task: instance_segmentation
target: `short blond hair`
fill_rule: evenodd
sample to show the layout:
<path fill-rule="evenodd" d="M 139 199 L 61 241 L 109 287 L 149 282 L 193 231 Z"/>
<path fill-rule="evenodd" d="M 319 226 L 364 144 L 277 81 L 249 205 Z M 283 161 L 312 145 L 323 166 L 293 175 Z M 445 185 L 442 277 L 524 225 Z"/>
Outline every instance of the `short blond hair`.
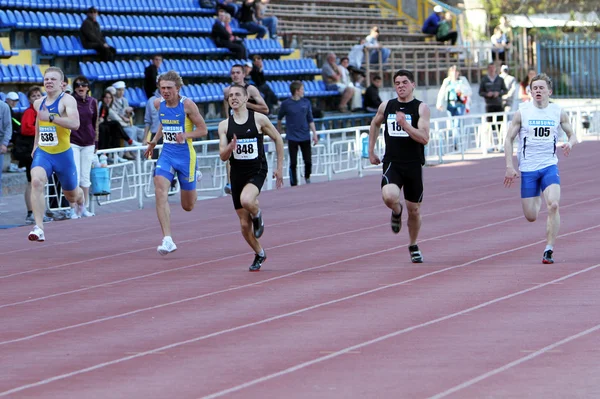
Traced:
<path fill-rule="evenodd" d="M 60 68 L 56 67 L 49 67 L 45 70 L 44 75 L 44 76 L 49 72 L 58 72 L 61 77 L 61 81 L 65 81 L 65 77 L 64 73 Z"/>
<path fill-rule="evenodd" d="M 533 84 L 533 82 L 537 81 L 542 80 L 546 82 L 549 90 L 552 90 L 552 85 L 553 87 L 552 80 L 547 74 L 543 73 L 537 75 L 533 78 L 532 79 L 530 83 L 530 89 L 532 88 Z"/>
<path fill-rule="evenodd" d="M 175 71 L 171 70 L 167 72 L 159 75 L 158 80 L 158 84 L 160 87 L 160 82 L 163 81 L 169 81 L 174 82 L 177 88 L 181 88 L 184 85 L 183 80 L 179 74 Z"/>

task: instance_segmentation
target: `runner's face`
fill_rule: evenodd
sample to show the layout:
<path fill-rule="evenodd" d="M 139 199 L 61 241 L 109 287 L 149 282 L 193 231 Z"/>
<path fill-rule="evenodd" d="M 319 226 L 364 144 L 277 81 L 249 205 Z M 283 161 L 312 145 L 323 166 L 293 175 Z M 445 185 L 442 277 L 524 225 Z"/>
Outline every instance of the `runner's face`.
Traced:
<path fill-rule="evenodd" d="M 176 86 L 175 82 L 164 80 L 160 82 L 160 92 L 162 97 L 167 101 L 175 99 L 177 99 L 179 95 L 179 91 Z"/>
<path fill-rule="evenodd" d="M 398 97 L 405 98 L 411 94 L 415 87 L 414 83 L 409 80 L 407 76 L 397 76 L 394 81 L 395 89 Z"/>
<path fill-rule="evenodd" d="M 231 78 L 234 83 L 238 83 L 239 84 L 243 83 L 244 79 L 244 73 L 242 69 L 238 67 L 231 69 Z"/>
<path fill-rule="evenodd" d="M 239 108 L 247 102 L 248 98 L 245 93 L 241 88 L 234 87 L 229 90 L 228 98 L 228 102 L 231 108 L 235 110 L 239 109 Z"/>
<path fill-rule="evenodd" d="M 62 86 L 63 82 L 61 76 L 58 72 L 50 71 L 52 72 L 47 72 L 44 76 L 44 86 L 47 93 L 51 93 L 59 91 L 62 91 Z"/>
<path fill-rule="evenodd" d="M 548 83 L 544 80 L 536 80 L 531 83 L 531 93 L 534 100 L 538 102 L 542 102 L 548 99 L 551 94 L 551 90 L 548 87 Z"/>

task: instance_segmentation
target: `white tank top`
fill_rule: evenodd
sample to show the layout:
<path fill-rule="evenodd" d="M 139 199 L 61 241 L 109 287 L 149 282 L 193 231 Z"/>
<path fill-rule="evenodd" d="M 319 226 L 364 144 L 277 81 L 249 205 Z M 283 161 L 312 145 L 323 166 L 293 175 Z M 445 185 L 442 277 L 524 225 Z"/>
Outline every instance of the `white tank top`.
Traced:
<path fill-rule="evenodd" d="M 558 159 L 556 155 L 556 144 L 558 140 L 560 125 L 561 108 L 556 104 L 551 103 L 546 107 L 542 109 L 536 107 L 532 102 L 522 104 L 519 110 L 521 114 L 521 128 L 519 132 L 519 144 L 518 151 L 519 171 L 526 172 L 536 171 L 558 163 Z"/>

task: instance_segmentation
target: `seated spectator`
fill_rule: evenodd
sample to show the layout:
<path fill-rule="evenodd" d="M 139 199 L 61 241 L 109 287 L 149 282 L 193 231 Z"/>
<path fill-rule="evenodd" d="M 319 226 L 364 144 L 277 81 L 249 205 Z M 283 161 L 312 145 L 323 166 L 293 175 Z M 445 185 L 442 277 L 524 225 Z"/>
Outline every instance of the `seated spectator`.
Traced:
<path fill-rule="evenodd" d="M 506 36 L 499 27 L 496 27 L 492 36 L 491 35 L 492 51 L 493 61 L 499 61 L 504 62 L 506 59 L 506 51 L 508 44 Z"/>
<path fill-rule="evenodd" d="M 144 90 L 147 98 L 149 98 L 153 95 L 156 90 L 156 83 L 158 76 L 158 72 L 163 61 L 163 57 L 159 54 L 155 54 L 152 58 L 151 64 L 146 67 L 144 71 Z"/>
<path fill-rule="evenodd" d="M 349 60 L 347 57 L 343 57 L 340 61 L 340 65 L 338 65 L 341 75 L 341 80 L 340 80 L 342 84 L 353 89 L 353 95 L 350 109 L 353 111 L 358 111 L 362 110 L 363 106 L 362 101 L 362 92 L 360 88 L 356 88 L 350 76 L 350 73 L 348 69 L 349 64 Z"/>
<path fill-rule="evenodd" d="M 257 13 L 255 0 L 244 0 L 239 13 L 239 17 L 240 27 L 247 30 L 251 34 L 256 34 L 257 39 L 262 39 L 268 32 L 267 28 L 263 25 L 259 24 L 256 18 Z"/>
<path fill-rule="evenodd" d="M 231 15 L 222 9 L 219 9 L 218 16 L 213 25 L 211 33 L 211 37 L 217 47 L 230 49 L 235 59 L 243 59 L 247 58 L 247 51 L 241 39 L 237 38 L 232 34 L 232 30 L 230 25 Z"/>
<path fill-rule="evenodd" d="M 349 69 L 362 70 L 362 66 L 364 59 L 364 51 L 366 40 L 364 39 L 360 39 L 358 44 L 354 45 L 348 55 L 349 63 Z"/>
<path fill-rule="evenodd" d="M 123 140 L 129 144 L 133 144 L 133 140 L 126 134 L 118 119 L 120 119 L 118 115 L 112 107 L 114 98 L 110 88 L 105 91 L 99 107 L 98 115 L 99 131 L 99 138 L 98 149 L 104 149 L 117 148 L 121 147 L 121 140 Z"/>
<path fill-rule="evenodd" d="M 128 100 L 124 96 L 126 86 L 123 81 L 118 81 L 113 84 L 113 87 L 117 90 L 113 100 L 111 108 L 115 111 L 116 117 L 112 120 L 117 120 L 121 125 L 127 134 L 133 141 L 133 145 L 140 145 L 140 143 L 143 139 L 143 130 L 133 124 L 133 118 L 134 112 L 133 108 L 129 106 Z"/>
<path fill-rule="evenodd" d="M 377 75 L 373 77 L 373 78 L 370 86 L 366 89 L 364 97 L 364 107 L 367 112 L 377 112 L 380 105 L 381 105 L 382 101 L 379 95 L 379 89 L 382 85 L 382 80 L 381 76 Z"/>
<path fill-rule="evenodd" d="M 259 55 L 254 55 L 253 58 L 252 68 L 250 74 L 253 85 L 257 87 L 259 91 L 264 98 L 269 110 L 270 115 L 275 113 L 275 108 L 278 103 L 278 99 L 276 95 L 268 85 L 266 82 L 266 79 L 264 75 L 263 64 L 263 58 Z"/>
<path fill-rule="evenodd" d="M 98 11 L 95 7 L 90 7 L 87 11 L 87 17 L 83 22 L 80 28 L 81 38 L 83 48 L 96 50 L 96 51 L 99 56 L 101 61 L 114 61 L 116 54 L 116 49 L 107 44 L 101 31 L 100 25 L 97 21 Z"/>
<path fill-rule="evenodd" d="M 453 46 L 456 42 L 458 37 L 458 32 L 449 30 L 451 29 L 450 21 L 448 21 L 442 7 L 437 4 L 433 9 L 432 13 L 425 21 L 422 28 L 422 32 L 426 34 L 435 35 L 438 42 L 452 41 L 451 42 Z M 443 29 L 438 33 L 441 24 Z"/>
<path fill-rule="evenodd" d="M 231 16 L 236 17 L 240 9 L 239 5 L 235 3 L 235 0 L 217 0 L 217 9 L 219 10 L 221 9 L 230 14 Z"/>
<path fill-rule="evenodd" d="M 354 94 L 354 87 L 350 87 L 342 83 L 342 73 L 336 62 L 336 57 L 335 53 L 328 53 L 326 60 L 322 68 L 322 76 L 328 90 L 337 90 L 341 95 L 339 106 L 339 111 L 343 113 L 348 112 L 347 105 Z"/>
<path fill-rule="evenodd" d="M 255 5 L 256 13 L 256 18 L 257 22 L 267 28 L 268 32 L 271 39 L 278 39 L 277 30 L 277 26 L 278 20 L 276 16 L 264 17 L 266 10 L 267 6 L 270 0 L 256 0 L 256 7 Z"/>
<path fill-rule="evenodd" d="M 371 30 L 369 35 L 365 38 L 365 42 L 366 48 L 370 49 L 369 62 L 372 64 L 379 64 L 380 58 L 379 54 L 381 53 L 381 61 L 383 65 L 387 60 L 390 56 L 391 50 L 387 48 L 383 48 L 378 42 L 379 32 L 379 28 L 375 25 Z"/>

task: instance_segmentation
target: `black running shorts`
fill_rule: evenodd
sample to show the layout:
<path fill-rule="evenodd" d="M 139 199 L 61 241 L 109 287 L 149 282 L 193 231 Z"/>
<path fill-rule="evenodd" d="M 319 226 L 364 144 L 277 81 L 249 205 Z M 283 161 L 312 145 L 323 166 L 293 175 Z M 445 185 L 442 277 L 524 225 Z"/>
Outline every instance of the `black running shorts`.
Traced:
<path fill-rule="evenodd" d="M 242 209 L 241 200 L 241 194 L 244 188 L 248 184 L 252 184 L 256 186 L 260 192 L 266 178 L 268 167 L 265 162 L 264 167 L 257 168 L 253 168 L 249 170 L 239 170 L 232 167 L 230 175 L 232 197 L 235 209 Z"/>
<path fill-rule="evenodd" d="M 408 202 L 421 203 L 423 196 L 423 191 L 422 168 L 421 164 L 416 162 L 410 163 L 384 162 L 383 165 L 383 174 L 381 184 L 382 189 L 386 184 L 394 184 L 404 191 L 404 197 Z"/>

